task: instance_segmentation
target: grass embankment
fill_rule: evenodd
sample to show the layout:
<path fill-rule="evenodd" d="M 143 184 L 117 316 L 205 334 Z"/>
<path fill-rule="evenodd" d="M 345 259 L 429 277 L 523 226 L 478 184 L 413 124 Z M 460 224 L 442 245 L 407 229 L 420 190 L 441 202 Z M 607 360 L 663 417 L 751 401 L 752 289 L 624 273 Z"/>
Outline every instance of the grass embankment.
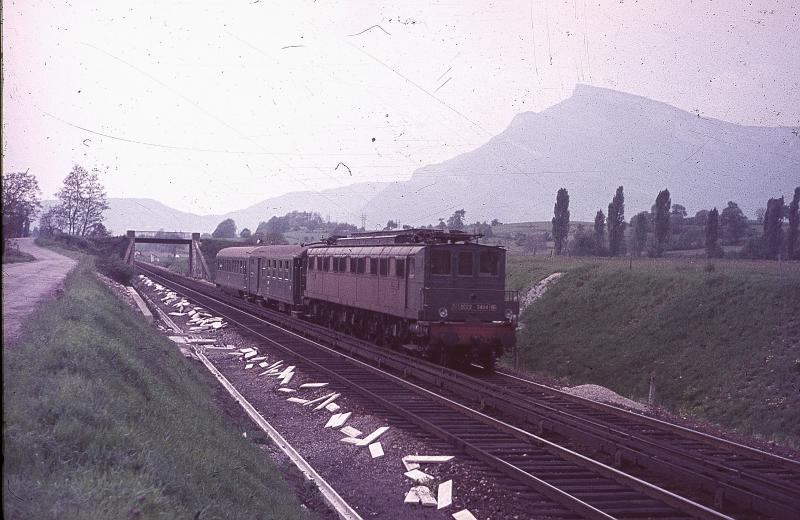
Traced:
<path fill-rule="evenodd" d="M 521 363 L 525 369 L 567 379 L 571 384 L 598 383 L 624 395 L 642 399 L 648 394 L 650 372 L 655 372 L 658 403 L 672 410 L 708 420 L 750 435 L 755 434 L 800 447 L 800 264 L 757 262 L 716 262 L 712 270 L 705 261 L 669 260 L 638 260 L 630 270 L 627 260 L 558 259 L 554 260 L 519 257 L 509 261 L 509 283 L 513 285 L 528 277 L 528 286 L 552 272 L 563 271 L 567 273 L 521 317 L 526 326 L 519 337 Z"/>
<path fill-rule="evenodd" d="M 183 359 L 176 348 L 119 301 L 95 278 L 86 260 L 66 280 L 65 296 L 47 304 L 34 320 L 26 322 L 19 343 L 4 351 L 3 375 L 4 425 L 4 514 L 5 518 L 307 518 L 275 467 L 251 441 L 242 437 L 241 430 L 224 423 L 213 393 L 216 383 L 200 368 Z"/>

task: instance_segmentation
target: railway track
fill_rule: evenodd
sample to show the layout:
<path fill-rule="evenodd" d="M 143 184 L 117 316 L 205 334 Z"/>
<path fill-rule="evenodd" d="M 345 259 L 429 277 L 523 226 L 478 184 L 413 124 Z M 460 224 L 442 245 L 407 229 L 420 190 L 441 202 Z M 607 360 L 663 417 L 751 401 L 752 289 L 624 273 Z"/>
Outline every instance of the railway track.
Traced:
<path fill-rule="evenodd" d="M 264 313 L 265 308 L 207 293 L 214 287 L 164 272 L 168 284 L 254 334 L 310 362 L 313 366 L 417 425 L 573 511 L 588 518 L 683 518 L 687 517 L 724 518 L 725 514 L 711 508 L 745 510 L 748 516 L 789 517 L 797 508 L 798 463 L 605 405 L 588 401 L 502 373 L 478 379 L 371 345 L 329 330 L 275 313 L 269 318 L 293 326 L 327 344 L 356 353 L 378 367 L 390 369 L 403 377 L 389 375 L 379 368 L 333 351 L 319 343 L 273 325 L 250 312 Z M 684 481 L 712 495 L 714 503 L 703 505 L 618 470 L 625 463 L 643 468 L 660 478 L 658 483 Z M 553 433 L 577 444 L 611 456 L 617 467 L 603 464 L 544 438 Z M 517 426 L 502 422 L 461 404 L 466 401 L 497 410 L 515 419 Z M 460 396 L 459 402 L 441 396 L 442 392 Z M 155 278 L 159 273 L 142 265 Z M 412 379 L 428 387 L 412 384 Z"/>

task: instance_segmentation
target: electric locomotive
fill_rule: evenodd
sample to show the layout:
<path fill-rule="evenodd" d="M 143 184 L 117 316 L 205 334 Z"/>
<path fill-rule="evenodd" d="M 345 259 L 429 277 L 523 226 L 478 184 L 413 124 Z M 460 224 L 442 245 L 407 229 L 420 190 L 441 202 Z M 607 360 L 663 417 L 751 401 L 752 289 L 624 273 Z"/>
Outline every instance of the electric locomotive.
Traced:
<path fill-rule="evenodd" d="M 491 370 L 496 358 L 515 345 L 516 320 L 519 309 L 517 293 L 505 290 L 505 249 L 477 243 L 478 236 L 456 231 L 412 229 L 393 232 L 358 233 L 345 237 L 333 237 L 322 243 L 305 246 L 268 246 L 222 249 L 217 256 L 217 286 L 224 290 L 294 314 L 380 345 L 411 350 L 451 366 L 478 363 Z"/>

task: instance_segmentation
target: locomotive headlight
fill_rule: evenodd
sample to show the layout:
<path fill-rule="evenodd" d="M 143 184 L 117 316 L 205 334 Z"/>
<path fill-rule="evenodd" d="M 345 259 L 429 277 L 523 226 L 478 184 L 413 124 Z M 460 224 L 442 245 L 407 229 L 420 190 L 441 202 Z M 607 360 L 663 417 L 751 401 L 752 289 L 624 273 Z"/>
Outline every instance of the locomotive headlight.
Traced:
<path fill-rule="evenodd" d="M 440 307 L 438 313 L 441 318 L 444 319 L 448 316 L 448 311 L 446 307 Z"/>
<path fill-rule="evenodd" d="M 505 315 L 506 319 L 511 320 L 513 316 L 513 312 L 512 309 L 506 309 L 505 311 Z"/>

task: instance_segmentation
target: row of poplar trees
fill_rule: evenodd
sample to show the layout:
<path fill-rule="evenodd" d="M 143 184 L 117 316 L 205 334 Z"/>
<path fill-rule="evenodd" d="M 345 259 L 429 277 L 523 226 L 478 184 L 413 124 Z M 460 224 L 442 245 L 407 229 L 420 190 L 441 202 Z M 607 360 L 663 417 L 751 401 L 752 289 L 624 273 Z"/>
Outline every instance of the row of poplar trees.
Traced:
<path fill-rule="evenodd" d="M 783 197 L 769 199 L 763 218 L 763 236 L 751 240 L 746 246 L 751 257 L 771 259 L 779 258 L 785 249 L 787 259 L 800 259 L 800 245 L 798 241 L 800 218 L 800 187 L 796 187 L 791 204 L 785 206 Z M 664 255 L 670 232 L 670 210 L 672 206 L 669 190 L 665 189 L 658 193 L 651 212 L 641 212 L 631 219 L 633 230 L 631 238 L 632 253 L 637 257 L 644 251 L 652 221 L 654 243 L 651 254 L 657 257 Z M 620 185 L 608 207 L 608 216 L 598 209 L 594 223 L 594 252 L 600 254 L 605 240 L 605 226 L 608 228 L 608 256 L 618 256 L 626 254 L 625 243 L 624 189 Z M 554 243 L 554 254 L 562 254 L 570 229 L 569 194 L 565 188 L 560 188 L 557 193 L 552 222 L 552 232 Z M 723 253 L 720 243 L 720 214 L 716 207 L 709 211 L 705 224 L 705 248 L 708 257 L 714 258 L 721 257 Z M 788 232 L 784 234 L 783 225 L 784 217 L 788 218 Z"/>

